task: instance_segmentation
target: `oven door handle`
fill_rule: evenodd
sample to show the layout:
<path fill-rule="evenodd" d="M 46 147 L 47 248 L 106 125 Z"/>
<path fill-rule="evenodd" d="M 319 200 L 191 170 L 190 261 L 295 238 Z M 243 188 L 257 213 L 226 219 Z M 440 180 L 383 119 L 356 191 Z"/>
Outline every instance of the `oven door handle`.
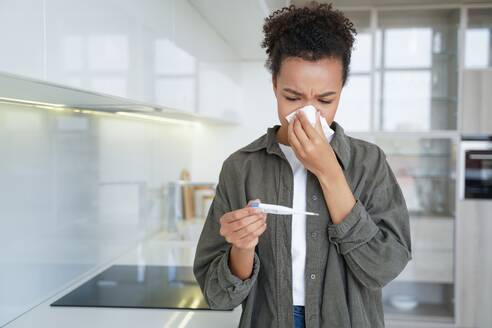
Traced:
<path fill-rule="evenodd" d="M 478 160 L 492 160 L 492 154 L 470 154 L 469 157 L 469 159 Z"/>

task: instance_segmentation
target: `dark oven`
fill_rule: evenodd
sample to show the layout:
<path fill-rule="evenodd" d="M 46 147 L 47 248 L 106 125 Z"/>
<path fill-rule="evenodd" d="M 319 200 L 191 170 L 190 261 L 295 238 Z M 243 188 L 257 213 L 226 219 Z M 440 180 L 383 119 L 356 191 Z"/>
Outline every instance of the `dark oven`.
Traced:
<path fill-rule="evenodd" d="M 492 199 L 492 136 L 462 136 L 461 141 L 460 160 L 461 174 L 460 199 Z"/>

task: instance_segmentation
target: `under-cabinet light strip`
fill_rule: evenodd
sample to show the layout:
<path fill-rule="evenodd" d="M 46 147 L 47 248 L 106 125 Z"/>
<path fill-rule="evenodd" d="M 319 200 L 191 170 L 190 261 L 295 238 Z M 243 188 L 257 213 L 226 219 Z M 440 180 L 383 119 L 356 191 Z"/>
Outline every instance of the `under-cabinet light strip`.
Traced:
<path fill-rule="evenodd" d="M 12 103 L 16 103 L 28 105 L 41 106 L 46 106 L 58 108 L 63 107 L 65 107 L 65 105 L 61 104 L 42 102 L 36 101 L 32 101 L 19 99 L 3 97 L 0 97 L 0 101 L 3 102 Z"/>
<path fill-rule="evenodd" d="M 129 112 L 118 111 L 114 113 L 83 109 L 79 108 L 74 108 L 68 107 L 62 104 L 34 101 L 12 98 L 0 97 L 0 103 L 22 105 L 41 109 L 59 111 L 70 111 L 76 113 L 95 115 L 104 116 L 115 116 L 115 115 L 145 120 L 150 121 L 168 123 L 190 125 L 199 125 L 200 122 L 181 119 L 169 118 L 149 115 Z"/>
<path fill-rule="evenodd" d="M 200 122 L 193 121 L 189 121 L 185 120 L 177 119 L 162 117 L 148 115 L 136 113 L 122 112 L 116 112 L 116 114 L 124 116 L 129 117 L 147 120 L 154 121 L 169 123 L 183 124 L 190 125 L 198 125 L 199 123 Z"/>

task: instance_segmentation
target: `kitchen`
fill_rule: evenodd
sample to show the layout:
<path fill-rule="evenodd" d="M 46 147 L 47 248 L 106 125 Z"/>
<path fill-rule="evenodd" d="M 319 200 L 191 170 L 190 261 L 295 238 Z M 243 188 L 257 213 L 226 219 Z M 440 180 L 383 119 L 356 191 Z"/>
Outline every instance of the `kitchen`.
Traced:
<path fill-rule="evenodd" d="M 0 146 L 1 216 L 0 225 L 0 327 L 236 327 L 241 317 L 241 306 L 225 311 L 209 309 L 193 276 L 192 268 L 198 239 L 214 195 L 222 163 L 232 152 L 256 139 L 278 121 L 271 77 L 265 67 L 266 52 L 260 46 L 264 18 L 288 4 L 305 5 L 304 0 L 164 0 L 122 1 L 0 0 Z M 335 119 L 348 135 L 375 143 L 383 149 L 405 197 L 410 216 L 413 258 L 396 279 L 382 289 L 387 327 L 492 327 L 492 263 L 490 234 L 492 230 L 492 163 L 492 1 L 431 1 L 347 0 L 332 2 L 354 23 L 357 33 L 349 81 L 342 94 Z"/>

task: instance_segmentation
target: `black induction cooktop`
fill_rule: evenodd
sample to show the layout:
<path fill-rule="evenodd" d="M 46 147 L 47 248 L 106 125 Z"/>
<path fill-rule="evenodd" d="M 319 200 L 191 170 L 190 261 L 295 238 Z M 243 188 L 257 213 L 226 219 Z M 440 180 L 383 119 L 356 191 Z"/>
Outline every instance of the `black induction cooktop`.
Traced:
<path fill-rule="evenodd" d="M 125 265 L 114 265 L 51 304 L 51 306 L 96 307 L 139 308 L 174 309 L 205 310 L 210 310 L 194 277 L 192 267 L 173 266 Z"/>

